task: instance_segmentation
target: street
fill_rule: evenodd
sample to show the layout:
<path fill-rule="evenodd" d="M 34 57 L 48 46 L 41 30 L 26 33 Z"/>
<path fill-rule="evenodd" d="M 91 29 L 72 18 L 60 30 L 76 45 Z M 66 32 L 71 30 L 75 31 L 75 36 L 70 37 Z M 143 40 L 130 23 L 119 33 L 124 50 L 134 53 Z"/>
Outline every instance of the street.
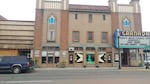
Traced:
<path fill-rule="evenodd" d="M 108 83 L 115 84 L 149 84 L 150 82 L 150 70 L 136 70 L 138 71 L 132 70 L 127 70 L 109 69 L 91 68 L 82 68 L 80 69 L 60 69 L 42 70 L 36 70 L 35 72 L 27 73 L 18 74 L 4 73 L 0 73 L 0 84 L 91 84 L 91 83 L 95 84 L 99 84 L 103 83 L 108 84 Z"/>

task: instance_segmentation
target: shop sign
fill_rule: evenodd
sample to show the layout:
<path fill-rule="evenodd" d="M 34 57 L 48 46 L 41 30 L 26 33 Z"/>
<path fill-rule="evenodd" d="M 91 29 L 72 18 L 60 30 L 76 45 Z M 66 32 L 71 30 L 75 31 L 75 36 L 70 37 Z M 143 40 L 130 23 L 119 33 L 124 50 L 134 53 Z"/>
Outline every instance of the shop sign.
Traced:
<path fill-rule="evenodd" d="M 104 63 L 105 62 L 105 58 L 106 52 L 100 52 L 98 55 L 98 59 L 99 63 Z"/>
<path fill-rule="evenodd" d="M 35 50 L 34 55 L 35 57 L 39 57 L 40 55 L 40 50 Z"/>
<path fill-rule="evenodd" d="M 83 61 L 83 53 L 76 53 L 76 62 L 78 63 L 82 63 Z"/>
<path fill-rule="evenodd" d="M 142 32 L 130 31 L 121 31 L 120 34 L 120 36 L 150 36 L 150 32 Z"/>
<path fill-rule="evenodd" d="M 150 32 L 143 32 L 129 31 L 121 31 L 118 29 L 116 29 L 114 33 L 114 37 L 113 35 L 114 41 L 114 47 L 117 48 L 150 48 L 149 45 L 150 47 Z"/>
<path fill-rule="evenodd" d="M 150 45 L 150 37 L 144 36 L 146 37 L 140 36 L 120 36 L 119 39 L 119 43 L 118 41 L 119 45 L 118 47 L 121 48 L 145 48 Z"/>

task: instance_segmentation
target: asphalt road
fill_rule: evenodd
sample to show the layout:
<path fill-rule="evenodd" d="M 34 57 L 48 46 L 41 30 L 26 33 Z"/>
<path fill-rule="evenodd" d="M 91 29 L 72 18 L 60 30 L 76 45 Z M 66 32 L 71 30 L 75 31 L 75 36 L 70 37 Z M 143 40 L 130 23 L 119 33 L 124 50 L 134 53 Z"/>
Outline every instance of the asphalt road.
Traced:
<path fill-rule="evenodd" d="M 44 70 L 36 70 L 35 72 L 27 73 L 18 74 L 4 73 L 0 73 L 0 84 L 93 84 L 104 84 L 102 83 L 109 84 L 144 84 L 150 84 L 150 71 L 126 71 L 114 69 L 100 69 L 94 68 L 96 69 L 62 69 Z"/>

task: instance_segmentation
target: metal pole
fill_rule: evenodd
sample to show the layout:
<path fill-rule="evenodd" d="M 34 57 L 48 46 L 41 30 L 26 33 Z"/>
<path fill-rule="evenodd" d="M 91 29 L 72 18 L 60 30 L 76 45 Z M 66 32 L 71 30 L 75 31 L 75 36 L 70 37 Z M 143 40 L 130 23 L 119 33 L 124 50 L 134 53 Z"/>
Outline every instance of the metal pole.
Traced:
<path fill-rule="evenodd" d="M 121 69 L 121 57 L 120 52 L 119 39 L 119 35 L 118 37 L 118 50 L 119 58 L 119 62 L 118 69 Z"/>

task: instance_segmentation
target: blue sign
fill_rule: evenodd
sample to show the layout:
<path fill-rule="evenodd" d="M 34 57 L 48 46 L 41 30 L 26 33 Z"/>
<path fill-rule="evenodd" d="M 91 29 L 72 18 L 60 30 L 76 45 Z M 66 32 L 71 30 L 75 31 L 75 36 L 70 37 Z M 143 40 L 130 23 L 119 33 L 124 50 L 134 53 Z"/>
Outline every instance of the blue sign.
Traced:
<path fill-rule="evenodd" d="M 118 41 L 119 43 L 119 39 L 118 39 L 120 35 L 120 30 L 118 29 L 116 29 L 114 33 L 113 40 L 114 38 L 114 47 L 116 48 L 120 47 L 117 45 L 119 45 Z"/>

